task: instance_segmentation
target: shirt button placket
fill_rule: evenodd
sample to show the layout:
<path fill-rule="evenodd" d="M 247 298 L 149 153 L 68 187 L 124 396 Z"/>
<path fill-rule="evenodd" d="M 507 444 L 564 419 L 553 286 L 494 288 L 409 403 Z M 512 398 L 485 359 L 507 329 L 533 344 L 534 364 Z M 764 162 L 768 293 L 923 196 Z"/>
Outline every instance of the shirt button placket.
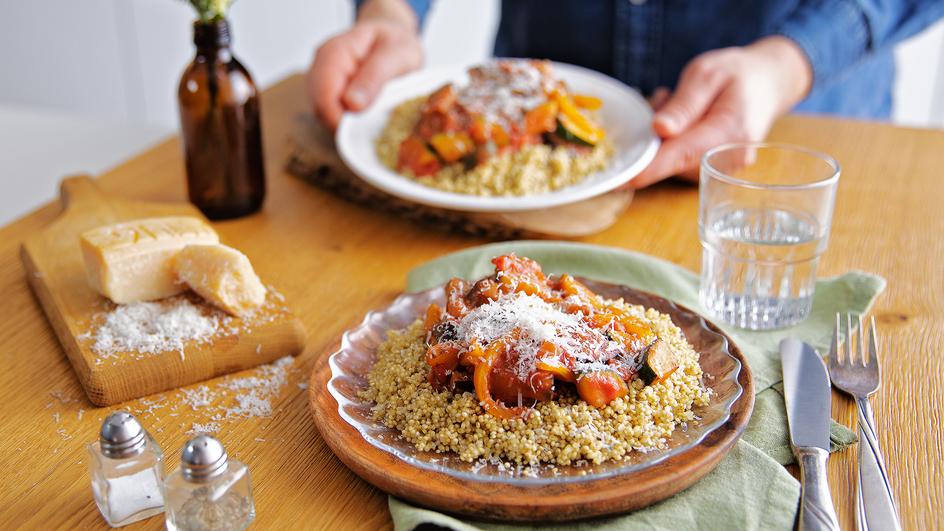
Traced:
<path fill-rule="evenodd" d="M 623 55 L 619 59 L 623 75 L 621 79 L 645 93 L 648 93 L 655 89 L 658 82 L 658 73 L 659 49 L 661 45 L 662 9 L 662 0 L 628 0 L 618 3 L 621 7 L 617 23 L 622 26 L 620 40 L 626 44 Z"/>
<path fill-rule="evenodd" d="M 632 86 L 636 85 L 634 80 L 630 78 L 630 70 L 628 67 L 630 42 L 631 36 L 629 28 L 629 18 L 631 15 L 631 5 L 627 2 L 614 2 L 613 25 L 613 51 L 612 58 L 613 62 L 612 69 L 614 76 L 618 79 Z"/>

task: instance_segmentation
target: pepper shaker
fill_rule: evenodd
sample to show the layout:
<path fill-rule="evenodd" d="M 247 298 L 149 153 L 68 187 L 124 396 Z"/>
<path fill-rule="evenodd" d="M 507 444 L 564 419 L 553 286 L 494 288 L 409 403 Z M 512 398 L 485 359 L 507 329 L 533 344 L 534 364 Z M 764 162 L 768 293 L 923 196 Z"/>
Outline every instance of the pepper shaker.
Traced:
<path fill-rule="evenodd" d="M 101 427 L 99 440 L 87 446 L 91 458 L 89 463 L 93 495 L 100 512 L 110 526 L 120 527 L 163 512 L 164 500 L 162 494 L 163 471 L 162 452 L 150 435 L 132 415 L 125 411 L 118 411 L 106 416 Z"/>
<path fill-rule="evenodd" d="M 237 530 L 246 529 L 255 516 L 249 471 L 245 464 L 229 458 L 222 444 L 216 439 L 207 435 L 200 435 L 187 442 L 182 450 L 180 468 L 168 476 L 164 483 L 164 493 L 167 501 L 166 514 L 166 525 L 168 530 L 195 531 Z"/>

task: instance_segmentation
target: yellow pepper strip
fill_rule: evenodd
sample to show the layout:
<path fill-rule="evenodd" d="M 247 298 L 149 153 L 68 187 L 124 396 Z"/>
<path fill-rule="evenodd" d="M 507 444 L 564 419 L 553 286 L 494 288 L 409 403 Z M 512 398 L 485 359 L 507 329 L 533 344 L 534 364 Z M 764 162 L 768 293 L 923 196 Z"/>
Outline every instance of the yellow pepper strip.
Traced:
<path fill-rule="evenodd" d="M 536 361 L 536 368 L 550 373 L 560 380 L 572 383 L 576 381 L 575 375 L 567 368 L 562 365 L 544 360 Z"/>
<path fill-rule="evenodd" d="M 574 103 L 572 99 L 567 96 L 559 96 L 557 100 L 560 110 L 558 118 L 567 130 L 582 140 L 592 145 L 596 144 L 605 138 L 605 131 L 596 125 L 584 115 L 580 111 Z"/>
<path fill-rule="evenodd" d="M 601 99 L 596 97 L 587 95 L 576 94 L 571 97 L 578 107 L 589 110 L 597 110 L 601 108 L 603 103 Z"/>

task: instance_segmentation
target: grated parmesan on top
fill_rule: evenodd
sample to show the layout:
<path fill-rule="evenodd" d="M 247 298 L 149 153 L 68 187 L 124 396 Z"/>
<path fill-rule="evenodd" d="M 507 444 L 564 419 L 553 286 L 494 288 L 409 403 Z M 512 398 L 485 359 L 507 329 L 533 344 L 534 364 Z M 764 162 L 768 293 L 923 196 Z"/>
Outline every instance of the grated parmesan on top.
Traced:
<path fill-rule="evenodd" d="M 500 124 L 506 127 L 523 119 L 525 112 L 547 101 L 546 93 L 550 88 L 550 80 L 528 60 L 509 59 L 490 61 L 470 70 L 469 75 L 469 83 L 458 91 L 458 100 L 469 112 L 482 116 L 486 122 Z"/>
<path fill-rule="evenodd" d="M 602 360 L 608 359 L 612 350 L 620 348 L 617 343 L 609 340 L 602 331 L 585 324 L 582 313 L 568 313 L 536 296 L 518 293 L 498 298 L 476 308 L 459 320 L 457 330 L 458 340 L 470 345 L 475 339 L 484 346 L 496 340 L 509 337 L 515 329 L 519 330 L 519 337 L 510 346 L 517 355 L 515 371 L 520 380 L 526 378 L 536 369 L 537 353 L 545 341 L 550 342 L 560 351 L 566 351 L 575 358 L 577 368 L 584 372 L 606 368 Z"/>
<path fill-rule="evenodd" d="M 171 351 L 177 351 L 183 356 L 185 344 L 189 342 L 203 343 L 209 341 L 221 329 L 221 320 L 217 314 L 204 315 L 200 308 L 185 297 L 174 297 L 163 301 L 153 302 L 141 302 L 119 305 L 105 315 L 104 322 L 90 334 L 93 339 L 92 350 L 101 357 L 109 357 L 121 352 L 135 352 L 145 354 L 154 354 Z"/>

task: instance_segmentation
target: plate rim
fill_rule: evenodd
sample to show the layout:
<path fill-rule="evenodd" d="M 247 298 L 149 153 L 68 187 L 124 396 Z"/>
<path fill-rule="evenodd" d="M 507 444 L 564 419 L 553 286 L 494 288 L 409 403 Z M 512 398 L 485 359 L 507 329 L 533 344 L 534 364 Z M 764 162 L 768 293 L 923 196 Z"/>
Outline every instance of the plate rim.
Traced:
<path fill-rule="evenodd" d="M 641 173 L 653 160 L 661 144 L 661 140 L 650 127 L 645 146 L 639 157 L 622 171 L 607 179 L 575 191 L 569 186 L 543 194 L 505 197 L 483 196 L 444 191 L 421 184 L 384 167 L 383 176 L 374 175 L 351 151 L 352 147 L 346 139 L 350 138 L 350 129 L 360 113 L 344 112 L 334 136 L 335 144 L 340 158 L 353 174 L 372 186 L 397 197 L 429 206 L 468 212 L 519 212 L 540 210 L 562 206 L 596 197 L 628 183 Z M 653 113 L 645 99 L 638 91 L 618 80 L 600 72 L 582 66 L 552 61 L 552 69 L 586 77 L 593 81 L 619 88 L 632 101 L 632 105 L 640 107 L 644 112 L 644 116 L 651 121 Z M 445 65 L 421 69 L 391 80 L 390 85 L 408 83 L 420 77 L 440 75 L 446 81 L 481 61 L 465 64 Z M 376 159 L 376 151 L 371 149 L 372 154 Z"/>
<path fill-rule="evenodd" d="M 548 520 L 565 521 L 622 512 L 647 506 L 687 488 L 715 467 L 742 435 L 752 414 L 754 402 L 753 380 L 750 367 L 736 343 L 718 327 L 698 313 L 669 299 L 645 291 L 619 284 L 598 282 L 622 289 L 627 289 L 672 305 L 682 312 L 693 314 L 702 320 L 704 328 L 726 339 L 729 355 L 741 365 L 735 378 L 741 389 L 740 395 L 733 400 L 728 417 L 684 451 L 659 460 L 659 465 L 615 475 L 583 481 L 531 484 L 514 483 L 498 480 L 473 481 L 450 474 L 416 466 L 368 441 L 359 430 L 340 415 L 341 404 L 327 386 L 333 376 L 329 358 L 338 351 L 340 340 L 316 362 L 311 375 L 309 391 L 310 409 L 316 425 L 333 453 L 356 474 L 382 490 L 414 502 L 448 512 L 496 521 L 527 521 Z M 457 503 L 444 492 L 458 484 L 463 486 L 463 502 Z M 641 484 L 649 485 L 639 497 L 625 496 L 625 491 Z M 365 324 L 373 311 L 369 313 L 354 330 Z M 395 300 L 380 311 L 386 311 L 394 305 Z M 503 492 L 502 496 L 494 496 L 495 490 Z M 561 511 L 562 504 L 567 504 L 567 510 Z M 528 507 L 527 511 L 520 510 L 523 505 Z"/>

